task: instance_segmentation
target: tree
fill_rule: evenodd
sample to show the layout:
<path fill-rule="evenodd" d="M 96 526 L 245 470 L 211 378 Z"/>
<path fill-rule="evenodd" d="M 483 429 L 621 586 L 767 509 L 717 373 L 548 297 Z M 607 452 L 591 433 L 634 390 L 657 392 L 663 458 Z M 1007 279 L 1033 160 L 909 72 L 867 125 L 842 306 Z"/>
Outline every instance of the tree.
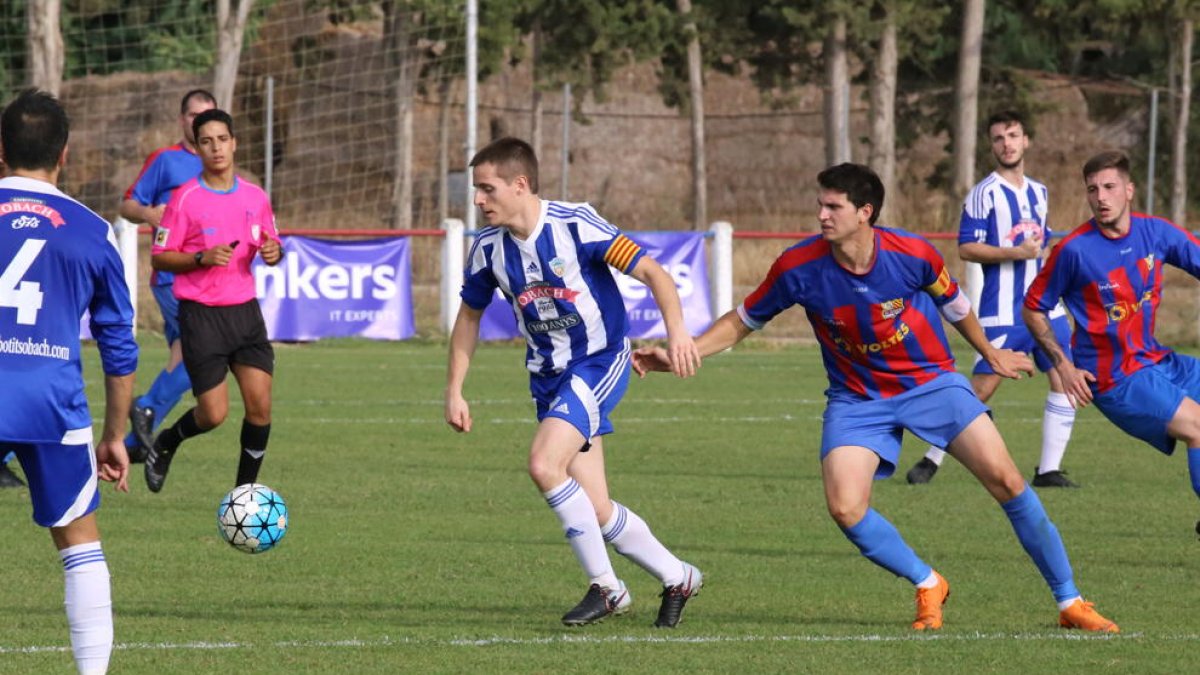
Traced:
<path fill-rule="evenodd" d="M 851 161 L 849 122 L 849 96 L 850 82 L 847 49 L 847 18 L 834 8 L 829 17 L 822 53 L 825 69 L 824 110 L 825 148 L 826 165 L 832 165 Z"/>
<path fill-rule="evenodd" d="M 213 93 L 220 107 L 232 113 L 233 107 L 233 98 L 241 55 L 245 29 L 255 0 L 237 0 L 237 7 L 231 7 L 231 0 L 216 0 L 217 22 L 217 46 L 213 77 Z"/>
<path fill-rule="evenodd" d="M 63 41 L 60 25 L 61 5 L 59 0 L 30 0 L 26 6 L 27 28 L 28 72 L 30 85 L 56 95 L 60 92 L 63 77 L 64 57 Z"/>
<path fill-rule="evenodd" d="M 692 182 L 693 210 L 692 228 L 698 231 L 707 228 L 707 188 L 705 144 L 703 69 L 699 32 L 693 16 L 691 0 L 677 0 L 677 8 L 684 21 L 683 29 L 686 36 L 691 118 Z"/>
<path fill-rule="evenodd" d="M 870 71 L 870 147 L 869 164 L 878 173 L 885 189 L 885 195 L 894 195 L 896 183 L 896 139 L 895 106 L 898 67 L 897 22 L 895 2 L 888 0 L 875 4 L 876 14 L 880 14 L 881 32 Z M 879 215 L 881 222 L 889 223 L 893 200 L 886 199 Z"/>
<path fill-rule="evenodd" d="M 955 197 L 964 196 L 975 181 L 975 158 L 978 118 L 978 104 L 985 5 L 985 0 L 965 0 L 955 93 L 953 133 L 953 189 Z"/>
<path fill-rule="evenodd" d="M 1172 221 L 1182 227 L 1186 225 L 1187 199 L 1187 156 L 1188 122 L 1190 118 L 1191 73 L 1194 36 L 1194 20 L 1189 16 L 1184 16 L 1179 24 L 1178 45 L 1175 51 L 1179 60 L 1179 81 L 1178 102 L 1173 132 L 1172 173 L 1172 188 L 1170 204 L 1170 216 Z"/>

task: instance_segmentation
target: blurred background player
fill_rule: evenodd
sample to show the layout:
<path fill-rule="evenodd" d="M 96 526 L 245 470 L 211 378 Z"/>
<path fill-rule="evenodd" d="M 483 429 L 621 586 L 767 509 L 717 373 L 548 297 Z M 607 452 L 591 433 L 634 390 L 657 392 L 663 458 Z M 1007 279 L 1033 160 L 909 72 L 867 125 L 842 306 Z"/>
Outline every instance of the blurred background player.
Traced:
<path fill-rule="evenodd" d="M 892 523 L 870 506 L 873 480 L 890 477 L 898 464 L 903 430 L 939 442 L 980 481 L 1002 508 L 1020 542 L 1044 578 L 1058 605 L 1060 626 L 1115 634 L 1119 629 L 1080 597 L 1061 537 L 1035 492 L 1024 482 L 984 404 L 973 393 L 966 378 L 958 373 L 940 319 L 947 319 L 1000 376 L 1014 378 L 1034 368 L 1026 355 L 991 345 L 937 250 L 920 236 L 873 225 L 885 198 L 882 182 L 867 166 L 841 163 L 818 174 L 820 234 L 792 246 L 775 261 L 763 283 L 736 309 L 723 315 L 695 341 L 702 357 L 728 349 L 793 305 L 803 306 L 817 337 L 829 380 L 820 451 L 822 476 L 829 513 L 846 536 L 868 560 L 916 586 L 916 630 L 936 630 L 943 626 L 943 605 L 951 590 L 946 580 L 912 550 Z M 642 348 L 633 357 L 638 374 L 670 368 L 670 360 L 661 348 Z"/>
<path fill-rule="evenodd" d="M 605 474 L 603 436 L 613 431 L 609 417 L 628 385 L 630 349 L 626 311 L 610 267 L 647 284 L 661 310 L 668 335 L 670 366 L 679 376 L 691 376 L 699 358 L 684 322 L 674 279 L 642 249 L 587 205 L 543 200 L 538 197 L 538 163 L 532 147 L 519 139 L 502 137 L 480 150 L 470 162 L 476 205 L 488 226 L 480 231 L 469 255 L 461 307 L 452 330 L 445 401 L 445 419 L 457 432 L 470 432 L 473 422 L 462 390 L 478 338 L 481 317 L 498 287 L 512 308 L 527 342 L 526 362 L 539 422 L 530 447 L 529 474 L 556 516 L 591 585 L 582 600 L 562 617 L 564 625 L 586 625 L 630 609 L 630 592 L 614 572 L 605 542 L 656 577 L 664 585 L 656 627 L 674 627 L 679 623 L 686 601 L 700 590 L 703 577 L 697 568 L 680 560 L 655 538 L 645 521 L 627 507 L 610 500 Z"/>
<path fill-rule="evenodd" d="M 1177 439 L 1187 444 L 1189 474 L 1194 491 L 1200 495 L 1200 361 L 1159 343 L 1154 334 L 1157 309 L 1162 298 L 1165 264 L 1173 265 L 1200 279 L 1200 239 L 1165 219 L 1131 212 L 1134 193 L 1128 156 L 1113 150 L 1093 156 L 1083 167 L 1087 198 L 1094 217 L 1074 230 L 1056 247 L 1026 296 L 1024 316 L 1030 330 L 1053 361 L 1074 405 L 1083 406 L 1093 401 L 1104 415 L 1126 433 L 1145 442 L 1166 455 L 1173 454 Z M 1075 320 L 1073 360 L 1050 325 L 1047 314 L 1062 298 Z"/>
<path fill-rule="evenodd" d="M 225 421 L 229 406 L 226 376 L 232 370 L 245 405 L 235 486 L 255 482 L 269 441 L 274 355 L 257 298 L 251 264 L 257 254 L 269 265 L 276 265 L 283 257 L 270 200 L 262 189 L 236 175 L 234 160 L 237 145 L 232 119 L 227 112 L 215 108 L 199 114 L 192 124 L 203 169 L 200 175 L 184 183 L 173 193 L 156 234 L 151 259 L 153 268 L 175 273 L 174 292 L 179 302 L 179 319 L 182 354 L 197 402 L 170 427 L 158 434 L 146 458 L 144 473 L 150 491 L 160 492 L 175 453 L 185 439 L 210 431 Z"/>
<path fill-rule="evenodd" d="M 145 223 L 152 226 L 152 242 L 165 208 L 175 188 L 201 173 L 202 163 L 196 151 L 192 122 L 198 114 L 217 107 L 213 94 L 201 89 L 186 92 L 181 101 L 179 118 L 182 140 L 176 144 L 156 150 L 148 156 L 137 178 L 127 191 L 119 208 L 120 215 L 133 223 Z M 169 360 L 146 392 L 135 401 L 131 413 L 131 432 L 125 441 L 132 462 L 142 462 L 153 440 L 154 431 L 188 390 L 191 385 L 186 368 L 180 367 L 182 362 L 178 323 L 178 302 L 173 293 L 174 274 L 165 271 L 151 270 L 150 289 L 164 320 L 164 334 L 170 349 Z"/>
<path fill-rule="evenodd" d="M 65 606 L 73 654 L 79 673 L 106 673 L 112 648 L 113 630 L 110 575 L 101 543 L 95 512 L 99 505 L 98 479 L 115 482 L 118 490 L 127 491 L 128 460 L 123 441 L 139 351 L 133 336 L 133 310 L 113 229 L 103 219 L 54 187 L 67 157 L 68 119 L 60 104 L 49 94 L 29 90 L 22 93 L 5 108 L 0 122 L 0 145 L 8 173 L 0 182 L 0 276 L 5 286 L 0 294 L 0 332 L 5 342 L 0 351 L 0 412 L 0 454 L 15 453 L 28 481 L 34 521 L 47 528 L 64 564 Z M 90 330 L 96 341 L 105 377 L 105 404 L 103 435 L 96 445 L 82 375 L 79 324 L 85 311 L 90 312 Z"/>
<path fill-rule="evenodd" d="M 1047 375 L 1049 386 L 1044 408 L 1041 457 L 1031 482 L 1036 487 L 1079 487 L 1061 471 L 1061 462 L 1073 428 L 1075 412 L 1063 391 L 1063 385 L 1049 358 L 1033 339 L 1020 316 L 1025 293 L 1042 267 L 1042 251 L 1048 247 L 1051 233 L 1047 225 L 1048 192 L 1045 185 L 1024 175 L 1024 156 L 1030 142 L 1024 120 L 1018 112 L 1006 111 L 993 114 L 988 120 L 987 131 L 997 169 L 973 187 L 966 198 L 960 220 L 958 255 L 965 261 L 981 264 L 983 276 L 976 311 L 987 338 L 994 346 L 1032 354 L 1036 367 Z M 977 355 L 971 380 L 973 391 L 986 404 L 1003 381 L 986 360 Z M 944 450 L 932 445 L 924 457 L 908 471 L 906 478 L 910 484 L 929 483 L 946 456 Z M 1068 345 L 1070 326 L 1060 305 L 1050 313 L 1051 325 L 1063 345 Z"/>

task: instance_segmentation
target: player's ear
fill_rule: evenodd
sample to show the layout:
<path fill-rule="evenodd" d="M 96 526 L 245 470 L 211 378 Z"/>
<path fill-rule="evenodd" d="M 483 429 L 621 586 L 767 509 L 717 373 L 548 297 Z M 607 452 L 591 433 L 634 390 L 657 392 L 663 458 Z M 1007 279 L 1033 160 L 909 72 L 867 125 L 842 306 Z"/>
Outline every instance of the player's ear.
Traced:
<path fill-rule="evenodd" d="M 69 146 L 64 145 L 57 162 L 57 168 L 62 169 L 66 165 L 69 151 Z"/>

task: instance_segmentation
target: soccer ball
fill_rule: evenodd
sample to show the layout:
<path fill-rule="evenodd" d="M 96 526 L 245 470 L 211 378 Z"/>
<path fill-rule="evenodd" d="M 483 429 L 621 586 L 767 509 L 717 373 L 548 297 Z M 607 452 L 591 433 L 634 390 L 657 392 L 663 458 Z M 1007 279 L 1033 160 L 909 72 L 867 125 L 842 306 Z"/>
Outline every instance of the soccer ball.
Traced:
<path fill-rule="evenodd" d="M 284 537 L 288 523 L 288 511 L 282 496 L 265 485 L 250 483 L 237 486 L 223 497 L 217 511 L 218 528 L 223 539 L 236 549 L 246 553 L 255 554 L 270 550 Z"/>

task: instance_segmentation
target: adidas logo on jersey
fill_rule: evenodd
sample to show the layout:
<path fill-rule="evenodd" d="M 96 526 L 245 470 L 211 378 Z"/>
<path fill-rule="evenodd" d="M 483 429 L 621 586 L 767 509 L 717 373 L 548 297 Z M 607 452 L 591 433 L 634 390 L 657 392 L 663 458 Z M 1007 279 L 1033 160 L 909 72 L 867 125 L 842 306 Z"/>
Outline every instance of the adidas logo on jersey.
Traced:
<path fill-rule="evenodd" d="M 526 267 L 525 272 L 529 274 L 535 274 L 539 272 L 539 268 L 536 263 L 530 262 L 528 266 Z"/>
<path fill-rule="evenodd" d="M 564 402 L 559 405 L 553 409 L 554 412 L 564 414 L 570 414 L 568 403 Z"/>

